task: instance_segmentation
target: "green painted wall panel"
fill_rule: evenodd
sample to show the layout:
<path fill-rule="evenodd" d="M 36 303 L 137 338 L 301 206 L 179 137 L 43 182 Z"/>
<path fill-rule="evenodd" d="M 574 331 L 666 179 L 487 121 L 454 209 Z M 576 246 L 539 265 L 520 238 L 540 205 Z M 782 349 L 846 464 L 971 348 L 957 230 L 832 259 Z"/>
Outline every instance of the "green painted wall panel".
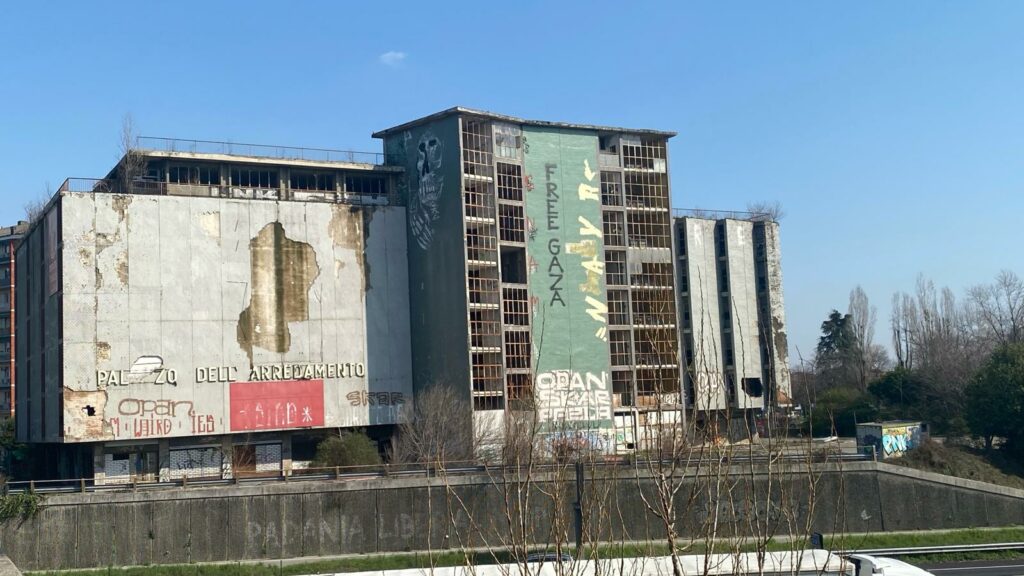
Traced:
<path fill-rule="evenodd" d="M 607 339 L 607 301 L 604 276 L 604 251 L 596 134 L 573 130 L 524 127 L 529 276 L 532 311 L 535 393 L 540 415 L 553 429 L 606 430 L 612 426 L 610 363 Z"/>

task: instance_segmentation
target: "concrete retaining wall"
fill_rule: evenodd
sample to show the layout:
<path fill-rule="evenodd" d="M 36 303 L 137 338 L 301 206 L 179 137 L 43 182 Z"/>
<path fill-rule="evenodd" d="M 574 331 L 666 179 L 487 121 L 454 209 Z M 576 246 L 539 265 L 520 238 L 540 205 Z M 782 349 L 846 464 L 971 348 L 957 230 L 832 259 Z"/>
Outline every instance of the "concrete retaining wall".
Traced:
<path fill-rule="evenodd" d="M 38 516 L 27 521 L 9 520 L 0 527 L 0 550 L 24 570 L 59 569 L 130 565 L 242 560 L 504 545 L 510 541 L 504 510 L 520 507 L 519 485 L 497 483 L 486 477 L 459 477 L 446 483 L 437 478 L 325 482 L 299 482 L 274 485 L 48 496 Z M 814 530 L 829 533 L 1024 525 L 1024 492 L 877 463 L 847 464 L 843 470 L 818 470 L 813 507 L 807 494 L 811 487 L 806 473 L 774 480 L 770 486 L 764 477 L 752 480 L 737 469 L 732 491 L 710 495 L 707 482 L 688 480 L 680 491 L 678 512 L 681 531 L 699 535 L 702 523 L 717 510 L 721 536 L 749 533 L 758 521 L 770 523 L 777 534 L 802 531 L 807 519 Z M 647 510 L 640 494 L 655 499 L 655 484 L 627 473 L 587 480 L 584 528 L 592 540 L 655 540 L 663 535 L 662 523 Z M 570 469 L 567 482 L 548 481 L 534 485 L 528 500 L 529 540 L 552 541 L 556 532 L 572 540 L 572 504 L 576 494 Z"/>

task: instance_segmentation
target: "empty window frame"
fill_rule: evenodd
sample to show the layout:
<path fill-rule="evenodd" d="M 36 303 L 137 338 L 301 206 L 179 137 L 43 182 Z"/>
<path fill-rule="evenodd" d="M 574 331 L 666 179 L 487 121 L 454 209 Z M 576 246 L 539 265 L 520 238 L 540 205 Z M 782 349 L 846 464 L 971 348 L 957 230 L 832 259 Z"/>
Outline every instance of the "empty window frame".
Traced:
<path fill-rule="evenodd" d="M 633 388 L 633 374 L 632 370 L 612 370 L 613 402 L 614 407 L 626 407 L 634 405 Z"/>
<path fill-rule="evenodd" d="M 522 170 L 521 166 L 514 164 L 503 163 L 499 162 L 497 165 L 497 190 L 499 199 L 511 201 L 523 201 L 523 193 Z"/>
<path fill-rule="evenodd" d="M 629 330 L 609 330 L 609 344 L 611 360 L 611 366 L 618 367 L 632 366 L 632 352 L 631 335 Z"/>
<path fill-rule="evenodd" d="M 500 236 L 502 242 L 525 243 L 525 224 L 524 209 L 522 205 L 508 204 L 501 204 L 499 207 L 499 214 Z"/>
<path fill-rule="evenodd" d="M 499 281 L 493 268 L 485 268 L 481 269 L 469 270 L 467 273 L 467 288 L 469 296 L 469 303 L 475 305 L 482 305 L 497 306 L 499 293 Z"/>
<path fill-rule="evenodd" d="M 629 137 L 623 136 L 620 140 L 622 147 L 623 167 L 632 170 L 641 170 L 659 172 L 666 172 L 666 161 L 667 155 L 665 138 L 641 137 Z"/>
<path fill-rule="evenodd" d="M 625 246 L 625 235 L 624 216 L 621 212 L 609 211 L 603 212 L 603 226 L 604 242 L 606 246 Z"/>
<path fill-rule="evenodd" d="M 606 284 L 610 286 L 623 286 L 627 284 L 626 255 L 625 251 L 619 250 L 605 250 Z"/>
<path fill-rule="evenodd" d="M 526 330 L 510 330 L 505 332 L 505 367 L 511 369 L 529 369 L 531 366 L 531 347 L 530 332 Z"/>
<path fill-rule="evenodd" d="M 491 183 L 485 181 L 473 180 L 465 180 L 464 185 L 464 208 L 466 216 L 472 218 L 479 218 L 493 221 L 495 204 L 494 196 Z"/>
<path fill-rule="evenodd" d="M 334 173 L 314 172 L 291 171 L 289 178 L 290 188 L 294 190 L 319 191 L 334 191 L 336 180 Z"/>
<path fill-rule="evenodd" d="M 498 259 L 497 240 L 494 234 L 494 225 L 480 225 L 482 226 L 467 227 L 466 234 L 466 245 L 467 259 L 471 261 L 498 264 Z"/>
<path fill-rule="evenodd" d="M 627 290 L 608 290 L 608 321 L 609 325 L 625 326 L 630 324 L 629 312 L 628 295 Z"/>
<path fill-rule="evenodd" d="M 670 328 L 638 328 L 633 331 L 635 363 L 639 366 L 657 367 L 674 366 L 678 364 L 678 341 L 676 331 Z"/>
<path fill-rule="evenodd" d="M 663 290 L 637 289 L 632 291 L 632 298 L 633 324 L 645 326 L 659 326 L 670 327 L 675 325 L 675 306 L 674 295 L 671 291 Z"/>
<path fill-rule="evenodd" d="M 505 286 L 503 289 L 503 320 L 505 325 L 529 326 L 529 311 L 528 292 L 526 287 L 513 287 Z"/>
<path fill-rule="evenodd" d="M 636 382 L 638 395 L 642 396 L 677 395 L 679 391 L 679 383 L 680 375 L 677 369 L 671 368 L 658 368 L 654 369 L 637 369 L 636 374 Z M 674 397 L 668 398 L 663 397 L 662 401 L 668 403 L 677 403 L 678 399 Z"/>
<path fill-rule="evenodd" d="M 471 309 L 469 314 L 470 318 L 470 327 L 471 347 L 478 349 L 493 349 L 500 354 L 501 346 L 501 325 L 498 309 Z"/>
<path fill-rule="evenodd" d="M 236 167 L 231 169 L 230 174 L 230 181 L 232 186 L 252 188 L 277 188 L 279 183 L 278 174 L 277 170 L 252 169 L 241 167 Z"/>
<path fill-rule="evenodd" d="M 625 204 L 628 208 L 641 209 L 650 209 L 667 210 L 669 206 L 669 192 L 666 175 L 657 173 L 630 172 L 628 171 L 623 174 L 624 182 Z"/>
<path fill-rule="evenodd" d="M 168 180 L 170 183 L 191 185 L 220 185 L 220 170 L 219 166 L 213 165 L 195 165 L 191 166 L 173 165 L 168 168 Z"/>
<path fill-rule="evenodd" d="M 671 248 L 671 226 L 668 212 L 630 212 L 627 216 L 627 229 L 630 246 L 634 248 Z"/>
<path fill-rule="evenodd" d="M 526 284 L 527 280 L 527 276 L 526 253 L 525 248 L 513 248 L 503 247 L 501 250 L 501 278 L 503 283 L 516 284 Z"/>
<path fill-rule="evenodd" d="M 375 196 L 387 194 L 387 189 L 386 178 L 382 176 L 366 176 L 346 175 L 344 178 L 345 192 L 363 195 L 368 195 Z"/>
<path fill-rule="evenodd" d="M 463 118 L 462 125 L 463 172 L 467 175 L 488 178 L 493 177 L 492 155 L 491 148 L 492 138 L 490 124 L 486 121 L 467 118 Z"/>
<path fill-rule="evenodd" d="M 603 172 L 601 174 L 601 190 L 602 204 L 606 206 L 623 206 L 622 187 L 622 178 L 620 173 L 616 172 Z"/>
<path fill-rule="evenodd" d="M 506 383 L 510 400 L 524 400 L 532 397 L 532 376 L 528 373 L 506 373 Z"/>
<path fill-rule="evenodd" d="M 494 134 L 495 142 L 494 151 L 496 156 L 503 158 L 518 159 L 520 156 L 520 152 L 522 144 L 522 130 L 520 126 L 504 123 L 494 123 Z"/>
<path fill-rule="evenodd" d="M 639 273 L 630 275 L 630 284 L 634 286 L 651 287 L 661 287 L 672 288 L 672 264 L 668 263 L 641 262 Z"/>

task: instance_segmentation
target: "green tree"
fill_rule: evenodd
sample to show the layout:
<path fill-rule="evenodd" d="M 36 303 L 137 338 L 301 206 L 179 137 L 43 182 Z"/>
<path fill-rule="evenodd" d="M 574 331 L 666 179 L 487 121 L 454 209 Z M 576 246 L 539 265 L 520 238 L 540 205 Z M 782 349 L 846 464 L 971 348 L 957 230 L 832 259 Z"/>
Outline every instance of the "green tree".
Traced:
<path fill-rule="evenodd" d="M 975 376 L 966 389 L 965 417 L 972 432 L 983 438 L 987 449 L 991 449 L 996 436 L 1006 438 L 1008 447 L 1015 452 L 1024 452 L 1024 342 L 998 348 Z"/>
<path fill-rule="evenodd" d="M 862 392 L 852 387 L 838 387 L 826 390 L 818 396 L 817 401 L 812 408 L 809 421 L 811 428 L 810 432 L 815 436 L 824 436 L 834 433 L 839 436 L 854 436 L 856 432 L 856 423 L 861 422 L 867 422 L 875 420 L 878 413 L 870 395 Z"/>
<path fill-rule="evenodd" d="M 879 410 L 879 417 L 883 419 L 926 419 L 928 415 L 927 405 L 931 393 L 928 384 L 915 373 L 905 368 L 899 367 L 884 374 L 869 385 L 868 390 L 875 399 Z"/>
<path fill-rule="evenodd" d="M 830 388 L 855 384 L 855 367 L 859 354 L 856 336 L 854 330 L 854 323 L 850 314 L 842 314 L 834 309 L 820 327 L 822 333 L 816 348 L 816 370 L 819 387 L 824 388 Z"/>
<path fill-rule="evenodd" d="M 336 436 L 330 436 L 319 443 L 313 465 L 315 467 L 339 467 L 376 465 L 382 462 L 375 442 L 361 432 L 343 432 Z"/>

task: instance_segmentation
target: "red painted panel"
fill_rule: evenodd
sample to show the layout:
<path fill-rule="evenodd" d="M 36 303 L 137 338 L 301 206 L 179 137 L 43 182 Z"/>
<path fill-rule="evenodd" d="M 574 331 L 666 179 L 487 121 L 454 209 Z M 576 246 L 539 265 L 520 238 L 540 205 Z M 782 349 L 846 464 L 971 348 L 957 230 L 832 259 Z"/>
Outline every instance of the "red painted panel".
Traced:
<path fill-rule="evenodd" d="M 324 425 L 323 380 L 294 380 L 292 381 L 246 382 L 231 382 L 230 387 L 230 430 L 235 431 L 318 427 Z"/>

